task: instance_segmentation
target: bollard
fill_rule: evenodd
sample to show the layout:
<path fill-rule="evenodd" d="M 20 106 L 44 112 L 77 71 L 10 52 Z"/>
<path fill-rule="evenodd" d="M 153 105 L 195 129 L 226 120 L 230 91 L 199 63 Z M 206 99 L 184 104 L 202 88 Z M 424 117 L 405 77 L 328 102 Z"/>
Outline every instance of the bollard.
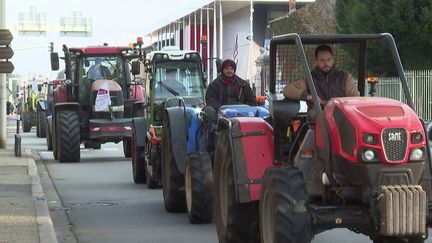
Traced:
<path fill-rule="evenodd" d="M 20 134 L 15 134 L 15 142 L 14 146 L 15 154 L 16 157 L 21 157 L 21 138 Z"/>

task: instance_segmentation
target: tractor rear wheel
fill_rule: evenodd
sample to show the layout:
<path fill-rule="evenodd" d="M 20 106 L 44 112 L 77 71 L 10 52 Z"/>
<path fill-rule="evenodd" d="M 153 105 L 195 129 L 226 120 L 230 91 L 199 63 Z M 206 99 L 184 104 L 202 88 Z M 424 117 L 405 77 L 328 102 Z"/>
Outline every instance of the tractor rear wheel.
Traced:
<path fill-rule="evenodd" d="M 214 207 L 215 215 L 214 213 L 218 237 L 220 242 L 231 243 L 249 242 L 254 243 L 260 242 L 259 225 L 258 203 L 254 202 L 248 203 L 237 203 L 235 197 L 235 178 L 233 174 L 233 166 L 232 149 L 230 145 L 228 130 L 225 129 L 220 131 L 217 139 L 214 162 Z"/>
<path fill-rule="evenodd" d="M 23 132 L 30 132 L 31 130 L 32 125 L 31 116 L 30 112 L 23 112 L 22 117 L 22 128 Z"/>
<path fill-rule="evenodd" d="M 45 138 L 46 136 L 46 111 L 42 110 L 43 109 L 39 106 L 38 105 L 37 112 L 37 127 L 38 137 Z"/>
<path fill-rule="evenodd" d="M 131 138 L 127 137 L 128 138 L 124 138 L 122 144 L 123 142 L 123 151 L 126 159 L 127 158 L 131 158 L 132 155 L 130 154 L 132 153 L 131 150 L 132 150 L 131 143 Z"/>
<path fill-rule="evenodd" d="M 145 146 L 138 146 L 137 143 L 137 137 L 136 130 L 133 125 L 132 128 L 132 137 L 131 141 L 132 157 L 132 167 L 133 177 L 134 183 L 139 184 L 145 183 L 146 181 L 145 156 Z"/>
<path fill-rule="evenodd" d="M 194 224 L 209 223 L 212 221 L 213 207 L 213 177 L 212 166 L 209 154 L 207 152 L 191 153 L 187 158 L 184 177 L 185 182 L 186 202 L 189 221 Z"/>
<path fill-rule="evenodd" d="M 53 149 L 53 142 L 51 133 L 48 122 L 46 121 L 46 117 L 45 120 L 45 125 L 46 135 L 46 139 L 47 147 L 48 151 L 52 151 Z"/>
<path fill-rule="evenodd" d="M 80 127 L 78 114 L 76 111 L 66 110 L 57 113 L 57 142 L 58 156 L 59 162 L 80 162 Z"/>
<path fill-rule="evenodd" d="M 312 237 L 312 219 L 307 210 L 308 198 L 302 172 L 296 168 L 291 168 L 280 167 L 276 168 L 270 168 L 266 170 L 263 179 L 263 184 L 261 189 L 260 204 L 260 227 L 262 243 L 307 243 L 311 241 Z"/>
<path fill-rule="evenodd" d="M 184 212 L 186 209 L 186 202 L 184 188 L 184 176 L 180 172 L 177 167 L 172 149 L 171 140 L 171 131 L 169 123 L 169 119 L 165 117 L 163 124 L 162 139 L 162 157 L 161 161 L 163 193 L 165 209 L 169 212 Z"/>

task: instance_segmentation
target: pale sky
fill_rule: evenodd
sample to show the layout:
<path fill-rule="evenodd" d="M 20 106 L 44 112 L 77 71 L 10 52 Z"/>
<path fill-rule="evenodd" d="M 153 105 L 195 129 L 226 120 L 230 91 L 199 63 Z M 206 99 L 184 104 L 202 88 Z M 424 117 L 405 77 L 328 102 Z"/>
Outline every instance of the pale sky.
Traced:
<path fill-rule="evenodd" d="M 40 74 L 52 76 L 49 63 L 48 42 L 54 41 L 55 51 L 59 51 L 62 44 L 70 46 L 78 46 L 97 45 L 105 42 L 111 45 L 125 45 L 136 40 L 136 36 L 144 36 L 157 28 L 169 23 L 202 6 L 211 1 L 207 0 L 6 0 L 6 25 L 15 34 L 12 44 L 15 54 L 12 60 L 15 67 L 15 73 L 29 79 Z M 82 11 L 82 17 L 92 17 L 92 37 L 61 37 L 58 32 L 49 32 L 44 36 L 21 36 L 14 32 L 19 20 L 19 12 L 28 12 L 31 6 L 36 7 L 36 12 L 45 12 L 47 26 L 59 25 L 61 17 L 71 17 L 73 11 Z"/>

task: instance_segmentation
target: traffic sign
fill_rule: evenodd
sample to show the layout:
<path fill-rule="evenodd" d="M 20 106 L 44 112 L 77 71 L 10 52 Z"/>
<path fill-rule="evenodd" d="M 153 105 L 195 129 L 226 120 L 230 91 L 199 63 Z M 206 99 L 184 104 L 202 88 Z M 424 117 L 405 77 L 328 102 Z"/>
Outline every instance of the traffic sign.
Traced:
<path fill-rule="evenodd" d="M 3 73 L 12 73 L 14 69 L 14 66 L 12 62 L 0 62 L 0 74 Z"/>
<path fill-rule="evenodd" d="M 10 45 L 11 42 L 13 38 L 12 34 L 9 29 L 0 29 L 0 45 L 4 45 L 6 46 Z"/>
<path fill-rule="evenodd" d="M 7 47 L 0 47 L 0 59 L 8 59 L 12 58 L 12 57 L 14 54 L 13 50 L 11 49 L 13 48 Z"/>
<path fill-rule="evenodd" d="M 9 46 L 13 38 L 12 33 L 7 29 L 0 29 L 0 73 L 12 73 L 14 69 L 14 65 L 7 59 L 11 59 L 14 54 L 13 50 Z"/>

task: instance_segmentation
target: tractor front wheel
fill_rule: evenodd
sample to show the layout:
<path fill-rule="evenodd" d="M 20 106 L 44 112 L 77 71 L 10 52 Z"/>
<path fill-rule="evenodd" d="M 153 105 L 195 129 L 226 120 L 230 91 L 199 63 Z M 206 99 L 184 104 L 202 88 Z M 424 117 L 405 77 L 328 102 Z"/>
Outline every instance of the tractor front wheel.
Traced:
<path fill-rule="evenodd" d="M 166 117 L 163 124 L 162 139 L 162 158 L 161 162 L 163 191 L 164 203 L 165 207 L 168 212 L 184 212 L 186 209 L 186 202 L 184 188 L 184 176 L 180 172 L 177 167 L 174 156 L 171 143 L 171 133 L 169 121 Z"/>
<path fill-rule="evenodd" d="M 254 202 L 248 203 L 237 203 L 235 197 L 235 178 L 233 174 L 233 164 L 232 149 L 230 145 L 228 130 L 225 129 L 220 131 L 217 139 L 214 162 L 214 195 L 215 199 L 214 202 L 215 220 L 218 237 L 220 242 L 232 243 L 243 242 L 257 243 L 260 242 L 259 224 L 258 203 Z"/>
<path fill-rule="evenodd" d="M 78 114 L 76 111 L 68 110 L 58 112 L 57 117 L 57 149 L 59 162 L 80 162 L 80 127 Z"/>
<path fill-rule="evenodd" d="M 30 132 L 31 130 L 32 125 L 31 116 L 30 112 L 23 112 L 22 117 L 22 128 L 23 132 Z"/>
<path fill-rule="evenodd" d="M 261 189 L 260 204 L 260 227 L 262 243 L 309 243 L 312 238 L 312 219 L 307 210 L 308 198 L 302 172 L 296 168 L 277 167 L 266 169 L 263 179 L 263 184 Z"/>
<path fill-rule="evenodd" d="M 42 109 L 39 105 L 37 108 L 37 129 L 38 137 L 45 138 L 46 136 L 46 111 L 42 110 Z"/>
<path fill-rule="evenodd" d="M 209 154 L 207 152 L 191 153 L 187 159 L 185 169 L 185 187 L 187 211 L 190 222 L 194 224 L 209 223 L 212 221 L 213 205 L 213 177 L 212 166 Z"/>

